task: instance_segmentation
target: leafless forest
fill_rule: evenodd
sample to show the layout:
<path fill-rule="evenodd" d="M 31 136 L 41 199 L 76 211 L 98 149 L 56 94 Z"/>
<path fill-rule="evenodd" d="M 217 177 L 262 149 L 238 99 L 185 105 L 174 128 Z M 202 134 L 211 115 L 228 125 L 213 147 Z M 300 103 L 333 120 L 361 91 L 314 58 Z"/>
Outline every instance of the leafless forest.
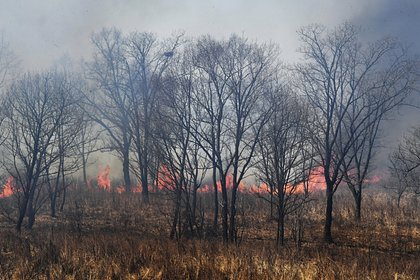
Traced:
<path fill-rule="evenodd" d="M 1 92 L 0 127 L 0 279 L 420 279 L 420 123 L 407 131 L 394 151 L 383 149 L 381 144 L 391 128 L 387 120 L 398 119 L 399 112 L 419 105 L 419 60 L 396 39 L 389 37 L 368 42 L 360 36 L 360 27 L 347 22 L 333 27 L 314 24 L 298 29 L 300 61 L 294 64 L 284 63 L 278 45 L 234 34 L 224 39 L 206 35 L 191 37 L 179 32 L 167 38 L 144 32 L 127 32 L 114 28 L 105 28 L 92 34 L 90 41 L 93 52 L 76 67 L 57 66 L 43 71 L 19 71 L 19 59 L 4 37 L 0 43 L 0 88 Z M 111 155 L 118 160 L 119 169 L 111 168 L 106 161 Z M 378 154 L 385 154 L 387 161 L 378 165 Z"/>

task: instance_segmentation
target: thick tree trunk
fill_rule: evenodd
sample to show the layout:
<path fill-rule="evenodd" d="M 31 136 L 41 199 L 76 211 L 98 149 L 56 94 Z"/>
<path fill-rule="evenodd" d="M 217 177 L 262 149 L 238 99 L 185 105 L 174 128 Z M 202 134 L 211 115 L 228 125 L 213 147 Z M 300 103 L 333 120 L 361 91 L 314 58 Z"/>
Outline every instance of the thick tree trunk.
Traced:
<path fill-rule="evenodd" d="M 355 219 L 358 223 L 359 222 L 361 221 L 361 214 L 362 196 L 362 190 L 360 187 L 357 193 L 356 192 L 355 203 Z"/>
<path fill-rule="evenodd" d="M 28 219 L 28 223 L 26 227 L 31 230 L 35 222 L 35 211 L 33 203 L 33 197 L 30 197 L 29 201 L 28 202 L 27 215 Z"/>
<path fill-rule="evenodd" d="M 231 242 L 236 241 L 236 219 L 235 221 L 236 215 L 236 204 L 237 190 L 237 186 L 235 182 L 232 191 L 231 203 L 230 210 L 230 216 L 229 235 L 229 239 Z"/>
<path fill-rule="evenodd" d="M 142 189 L 142 199 L 145 204 L 149 204 L 149 195 L 148 184 L 147 171 L 145 176 L 144 174 L 141 179 Z"/>
<path fill-rule="evenodd" d="M 56 206 L 57 194 L 55 193 L 51 195 L 50 202 L 50 213 L 51 217 L 56 217 Z"/>
<path fill-rule="evenodd" d="M 20 206 L 19 207 L 18 219 L 17 220 L 15 229 L 17 230 L 15 231 L 21 232 L 23 221 L 26 215 L 26 212 L 28 204 L 28 199 L 29 198 L 25 197 L 22 202 Z"/>
<path fill-rule="evenodd" d="M 332 232 L 332 223 L 333 215 L 332 217 L 333 205 L 333 186 L 327 184 L 326 194 L 327 196 L 326 215 L 325 219 L 324 232 L 324 241 L 328 243 L 333 243 Z"/>
<path fill-rule="evenodd" d="M 142 163 L 141 170 L 141 174 L 142 194 L 142 199 L 145 204 L 149 204 L 149 198 L 148 179 L 148 168 L 149 162 L 148 158 L 147 145 L 146 147 L 143 151 L 142 158 L 141 164 Z"/>
<path fill-rule="evenodd" d="M 361 212 L 362 194 L 362 186 L 360 185 L 357 186 L 357 189 L 356 188 L 353 184 L 349 184 L 348 186 L 353 196 L 355 202 L 354 213 L 354 218 L 356 222 L 360 222 L 361 220 Z"/>

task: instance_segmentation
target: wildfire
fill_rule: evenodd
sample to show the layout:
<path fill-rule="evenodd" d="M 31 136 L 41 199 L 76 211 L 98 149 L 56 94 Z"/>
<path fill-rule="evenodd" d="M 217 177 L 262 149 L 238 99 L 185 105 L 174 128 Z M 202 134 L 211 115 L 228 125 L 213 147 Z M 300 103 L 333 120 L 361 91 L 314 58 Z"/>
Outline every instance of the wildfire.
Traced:
<path fill-rule="evenodd" d="M 310 171 L 310 173 L 307 187 L 309 192 L 320 191 L 325 190 L 326 188 L 326 184 L 324 175 L 324 171 L 322 166 L 318 166 Z M 303 193 L 304 191 L 304 185 L 302 184 L 298 186 L 298 190 L 296 191 Z"/>
<path fill-rule="evenodd" d="M 306 181 L 294 185 L 290 184 L 287 185 L 285 192 L 289 194 L 293 193 L 298 194 L 305 193 L 306 191 L 310 193 L 325 190 L 326 186 L 322 165 L 314 168 L 310 171 L 309 176 Z M 163 165 L 159 168 L 157 178 L 155 182 L 155 188 L 150 189 L 149 192 L 153 192 L 165 190 L 175 190 L 175 181 L 176 179 L 167 166 Z M 261 195 L 270 193 L 270 187 L 266 183 L 262 183 L 259 185 L 248 185 L 242 181 L 238 187 L 238 192 L 242 193 L 261 194 Z M 98 186 L 97 187 L 111 193 L 111 184 L 110 175 L 111 169 L 108 165 L 104 168 L 99 170 L 97 177 Z M 0 197 L 5 197 L 13 194 L 12 185 L 13 179 L 11 176 L 5 185 L 4 190 Z M 199 193 L 214 193 L 214 187 L 210 184 L 204 184 L 196 191 Z M 377 184 L 382 178 L 382 176 L 376 175 L 364 180 L 366 184 Z M 230 173 L 226 178 L 226 186 L 227 190 L 233 190 L 233 177 Z M 139 183 L 131 189 L 133 193 L 142 193 L 142 185 Z M 121 194 L 125 192 L 125 187 L 121 185 L 113 189 L 116 193 Z M 218 193 L 222 193 L 221 183 L 219 180 L 216 184 Z M 278 191 L 274 190 L 274 194 Z"/>
<path fill-rule="evenodd" d="M 310 172 L 308 180 L 306 182 L 302 182 L 298 184 L 292 185 L 294 184 L 287 184 L 285 187 L 285 193 L 291 194 L 292 193 L 299 194 L 304 193 L 306 188 L 310 192 L 320 191 L 325 189 L 325 179 L 324 179 L 322 167 L 317 167 Z M 257 194 L 267 194 L 271 192 L 270 187 L 266 183 L 262 183 L 258 186 L 254 185 L 248 189 L 250 193 Z M 278 192 L 274 189 L 274 193 Z"/>
<path fill-rule="evenodd" d="M 169 190 L 173 190 L 175 187 L 175 182 L 176 178 L 172 178 L 174 177 L 166 165 L 163 165 L 159 168 L 158 173 L 157 186 L 158 190 L 169 189 Z"/>
<path fill-rule="evenodd" d="M 2 191 L 0 194 L 0 198 L 5 198 L 10 196 L 14 194 L 15 185 L 14 180 L 15 179 L 11 176 L 10 175 L 7 179 Z"/>
<path fill-rule="evenodd" d="M 199 193 L 210 193 L 214 192 L 214 187 L 207 184 L 206 184 L 201 187 L 198 190 Z M 233 177 L 230 173 L 226 178 L 226 189 L 228 190 L 232 190 L 233 188 Z M 246 187 L 245 183 L 241 182 L 238 187 L 238 192 L 247 192 L 248 190 L 247 185 Z M 217 190 L 220 194 L 222 191 L 221 183 L 219 180 L 216 184 L 217 188 Z"/>
<path fill-rule="evenodd" d="M 125 187 L 121 185 L 119 186 L 115 189 L 115 191 L 116 193 L 121 194 L 125 192 Z"/>
<path fill-rule="evenodd" d="M 111 171 L 111 170 L 108 164 L 104 169 L 100 169 L 98 174 L 97 177 L 97 183 L 99 188 L 105 190 L 109 192 L 111 191 L 111 181 L 109 175 Z"/>
<path fill-rule="evenodd" d="M 266 183 L 262 183 L 258 186 L 254 185 L 249 188 L 249 192 L 255 194 L 266 194 L 270 193 L 270 188 Z"/>
<path fill-rule="evenodd" d="M 381 175 L 373 175 L 373 176 L 364 180 L 365 183 L 370 184 L 377 184 L 382 180 L 383 176 Z"/>

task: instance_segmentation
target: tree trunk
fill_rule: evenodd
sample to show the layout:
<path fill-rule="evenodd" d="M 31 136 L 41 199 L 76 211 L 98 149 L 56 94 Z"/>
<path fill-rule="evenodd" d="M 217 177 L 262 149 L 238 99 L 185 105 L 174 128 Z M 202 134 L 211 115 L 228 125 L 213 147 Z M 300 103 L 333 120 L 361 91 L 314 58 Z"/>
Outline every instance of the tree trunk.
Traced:
<path fill-rule="evenodd" d="M 82 155 L 82 165 L 83 177 L 83 181 L 86 187 L 88 186 L 87 171 L 87 162 L 86 157 L 83 153 Z"/>
<path fill-rule="evenodd" d="M 285 223 L 284 204 L 284 203 L 283 199 L 279 191 L 279 196 L 278 215 L 278 223 L 277 238 L 277 242 L 278 246 L 283 246 L 284 244 L 284 238 L 285 234 L 284 229 Z"/>
<path fill-rule="evenodd" d="M 357 185 L 357 189 L 356 190 L 356 186 L 350 183 L 349 182 L 348 186 L 353 196 L 355 204 L 354 213 L 354 218 L 356 222 L 360 222 L 361 220 L 361 211 L 362 193 L 362 187 L 361 185 Z"/>
<path fill-rule="evenodd" d="M 176 236 L 179 217 L 181 205 L 180 205 L 181 203 L 180 190 L 177 190 L 176 193 L 176 197 L 174 213 L 171 229 L 170 235 L 170 239 L 172 239 Z"/>
<path fill-rule="evenodd" d="M 218 201 L 218 191 L 217 184 L 216 167 L 214 161 L 213 163 L 213 177 L 214 195 L 214 213 L 213 224 L 213 228 L 214 232 L 217 232 L 218 222 L 218 212 L 219 208 Z"/>
<path fill-rule="evenodd" d="M 270 184 L 270 219 L 273 219 L 273 215 L 274 217 L 273 212 L 273 188 Z"/>
<path fill-rule="evenodd" d="M 355 203 L 355 218 L 357 222 L 360 222 L 361 220 L 361 213 L 362 195 L 362 190 L 360 187 L 357 193 L 356 192 Z"/>
<path fill-rule="evenodd" d="M 148 185 L 147 170 L 145 174 L 144 173 L 141 179 L 142 189 L 142 199 L 145 204 L 149 204 L 149 194 Z"/>
<path fill-rule="evenodd" d="M 32 229 L 33 226 L 35 222 L 35 212 L 33 202 L 33 198 L 30 198 L 28 203 L 27 214 L 28 220 L 27 229 Z"/>
<path fill-rule="evenodd" d="M 231 203 L 230 212 L 230 216 L 229 235 L 229 239 L 231 242 L 236 241 L 236 223 L 235 219 L 236 215 L 236 203 L 237 189 L 238 187 L 236 183 L 235 182 L 232 191 Z"/>
<path fill-rule="evenodd" d="M 51 217 L 56 217 L 56 206 L 57 194 L 55 192 L 51 195 L 50 200 L 50 213 Z"/>
<path fill-rule="evenodd" d="M 193 190 L 192 195 L 191 218 L 193 225 L 196 225 L 196 216 L 197 198 L 197 186 L 194 186 Z"/>
<path fill-rule="evenodd" d="M 65 203 L 66 201 L 66 188 L 64 188 L 63 191 L 63 195 L 60 208 L 60 211 L 63 212 Z"/>
<path fill-rule="evenodd" d="M 222 230 L 223 240 L 226 244 L 229 241 L 228 236 L 228 198 L 226 186 L 226 180 L 225 178 L 221 178 L 220 183 L 221 183 L 222 193 Z"/>
<path fill-rule="evenodd" d="M 332 185 L 327 184 L 326 192 L 327 198 L 326 213 L 324 229 L 324 241 L 328 243 L 333 243 L 332 232 L 331 230 L 332 226 L 332 222 L 333 216 L 332 218 L 333 204 L 333 185 L 331 184 Z"/>
<path fill-rule="evenodd" d="M 147 145 L 143 150 L 141 163 L 142 163 L 141 170 L 141 174 L 142 194 L 142 199 L 145 204 L 149 204 L 149 198 L 148 179 L 148 166 L 149 162 L 148 158 Z M 159 170 L 158 168 L 158 172 L 159 174 Z"/>
<path fill-rule="evenodd" d="M 132 191 L 131 186 L 130 174 L 129 165 L 129 153 L 127 152 L 125 152 L 123 156 L 123 174 L 124 178 L 125 188 L 126 193 L 130 193 Z"/>
<path fill-rule="evenodd" d="M 26 215 L 26 212 L 28 204 L 28 199 L 29 198 L 25 197 L 22 202 L 19 208 L 19 212 L 18 217 L 15 228 L 17 232 L 21 232 L 21 228 L 22 228 L 23 221 Z"/>

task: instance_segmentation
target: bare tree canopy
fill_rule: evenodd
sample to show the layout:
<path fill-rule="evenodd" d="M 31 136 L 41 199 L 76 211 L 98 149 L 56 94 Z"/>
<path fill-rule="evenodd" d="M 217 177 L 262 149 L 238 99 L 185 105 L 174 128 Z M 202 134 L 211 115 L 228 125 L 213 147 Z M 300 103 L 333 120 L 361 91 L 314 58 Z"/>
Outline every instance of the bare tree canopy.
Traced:
<path fill-rule="evenodd" d="M 4 128 L 8 135 L 3 147 L 3 159 L 2 164 L 9 174 L 14 177 L 17 189 L 18 217 L 16 221 L 16 228 L 20 231 L 25 215 L 29 216 L 27 227 L 31 228 L 35 221 L 35 215 L 47 198 L 44 193 L 43 186 L 50 178 L 61 173 L 59 166 L 63 167 L 65 157 L 69 160 L 71 155 L 69 148 L 74 146 L 80 122 L 78 114 L 74 112 L 79 101 L 76 97 L 74 85 L 66 74 L 54 72 L 47 72 L 40 74 L 27 74 L 12 84 L 5 97 L 5 104 L 8 109 L 5 115 Z M 55 166 L 60 160 L 62 165 Z"/>
<path fill-rule="evenodd" d="M 392 190 L 396 193 L 397 197 L 398 207 L 400 204 L 400 200 L 405 193 L 410 192 L 417 196 L 420 195 L 420 131 L 420 127 L 411 129 L 410 133 L 403 138 L 398 147 L 390 156 L 390 167 L 391 175 L 397 180 L 394 180 L 386 187 Z"/>
<path fill-rule="evenodd" d="M 333 196 L 353 162 L 363 160 L 359 157 L 371 156 L 371 152 L 362 150 L 366 145 L 372 147 L 375 141 L 377 128 L 384 114 L 402 102 L 408 94 L 412 92 L 415 81 L 414 72 L 414 63 L 393 40 L 387 38 L 365 46 L 359 41 L 358 28 L 346 22 L 331 31 L 319 25 L 312 25 L 301 29 L 299 33 L 302 44 L 301 51 L 305 58 L 305 62 L 295 67 L 300 78 L 297 84 L 299 89 L 306 96 L 314 111 L 313 134 L 313 145 L 319 157 L 319 164 L 323 168 L 326 184 L 327 202 L 324 238 L 327 242 L 332 242 L 331 226 L 332 222 Z M 365 164 L 358 174 L 362 182 L 366 175 L 370 161 L 363 158 Z"/>

